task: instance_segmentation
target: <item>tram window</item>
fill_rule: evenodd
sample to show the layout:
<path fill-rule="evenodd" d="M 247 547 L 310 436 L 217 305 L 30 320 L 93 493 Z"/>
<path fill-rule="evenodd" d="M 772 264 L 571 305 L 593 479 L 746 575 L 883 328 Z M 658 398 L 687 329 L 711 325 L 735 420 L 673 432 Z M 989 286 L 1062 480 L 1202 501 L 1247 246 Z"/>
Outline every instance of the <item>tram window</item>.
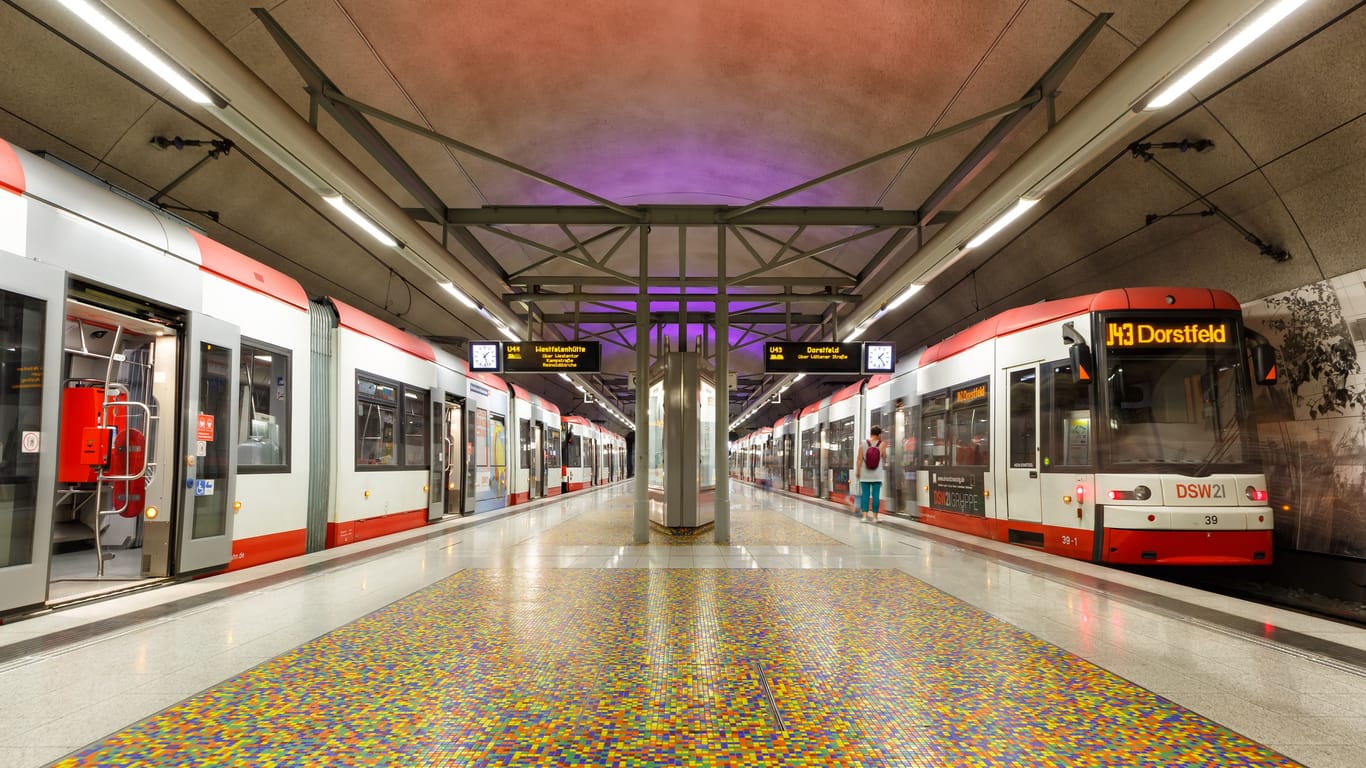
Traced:
<path fill-rule="evenodd" d="M 951 442 L 952 448 L 950 452 L 954 466 L 984 466 L 988 464 L 989 452 L 989 424 L 988 409 L 986 405 L 968 408 L 956 409 L 951 414 L 952 437 Z"/>
<path fill-rule="evenodd" d="M 855 433 L 855 420 L 853 416 L 830 425 L 830 430 L 833 452 L 832 468 L 852 468 L 853 464 Z"/>
<path fill-rule="evenodd" d="M 426 466 L 428 438 L 427 434 L 428 412 L 428 393 L 424 390 L 412 389 L 404 385 L 403 390 L 403 438 L 404 448 L 403 463 L 407 466 Z"/>
<path fill-rule="evenodd" d="M 356 382 L 355 462 L 357 469 L 403 466 L 427 466 L 428 392 L 357 371 Z"/>
<path fill-rule="evenodd" d="M 581 437 L 574 434 L 571 427 L 565 431 L 565 436 L 564 456 L 565 466 L 577 468 L 582 466 L 582 441 Z"/>
<path fill-rule="evenodd" d="M 531 467 L 531 457 L 533 450 L 530 421 L 526 419 L 519 419 L 519 437 L 520 441 L 519 462 L 519 468 L 528 469 Z"/>
<path fill-rule="evenodd" d="M 358 373 L 356 389 L 357 400 L 356 405 L 357 418 L 356 427 L 356 462 L 358 466 L 390 466 L 398 464 L 397 430 L 397 411 L 398 385 L 372 379 Z"/>
<path fill-rule="evenodd" d="M 1073 375 L 1071 365 L 1065 362 L 1056 362 L 1043 367 L 1048 376 L 1043 386 L 1049 400 L 1043 408 L 1044 442 L 1044 469 L 1089 466 L 1092 460 L 1091 449 L 1091 395 L 1089 383 L 1077 381 Z"/>
<path fill-rule="evenodd" d="M 560 467 L 560 430 L 552 428 L 547 428 L 545 435 L 545 454 L 547 467 Z"/>
<path fill-rule="evenodd" d="M 0 490 L 0 568 L 31 563 L 33 555 L 40 455 L 28 438 L 42 430 L 41 422 L 45 373 L 43 365 L 46 302 L 0 289 L 0 357 L 0 477 L 4 478 Z"/>
<path fill-rule="evenodd" d="M 1037 373 L 1033 370 L 1011 372 L 1010 377 L 1009 405 L 1010 431 L 1009 443 L 1010 459 L 1010 468 L 1034 468 L 1037 443 L 1035 430 L 1036 424 L 1035 410 Z"/>
<path fill-rule="evenodd" d="M 241 474 L 289 472 L 290 401 L 291 395 L 290 354 L 281 350 L 244 339 L 240 359 L 240 392 L 237 444 L 238 466 Z"/>
<path fill-rule="evenodd" d="M 922 398 L 919 447 L 920 466 L 925 467 L 942 466 L 947 464 L 948 416 L 946 412 L 948 397 L 946 391 Z"/>

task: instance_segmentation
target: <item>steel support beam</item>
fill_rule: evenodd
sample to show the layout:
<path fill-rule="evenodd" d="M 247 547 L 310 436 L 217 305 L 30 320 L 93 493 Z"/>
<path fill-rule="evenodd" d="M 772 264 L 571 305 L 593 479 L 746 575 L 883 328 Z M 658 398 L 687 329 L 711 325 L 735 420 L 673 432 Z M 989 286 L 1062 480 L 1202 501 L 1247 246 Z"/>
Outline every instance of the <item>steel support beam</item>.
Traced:
<path fill-rule="evenodd" d="M 635 321 L 636 314 L 632 311 L 582 312 L 576 313 L 547 313 L 542 316 L 544 323 L 556 325 L 573 325 L 576 320 L 584 324 L 602 324 L 630 327 Z M 757 326 L 785 326 L 790 323 L 796 325 L 818 325 L 824 320 L 821 314 L 790 314 L 783 312 L 759 312 L 747 311 L 729 314 L 733 325 L 747 324 Z M 654 312 L 649 316 L 652 324 L 677 323 L 677 314 L 668 312 Z M 714 313 L 692 313 L 689 318 L 696 322 L 714 323 Z M 705 297 L 703 301 L 714 301 L 715 294 Z M 636 297 L 632 295 L 625 300 L 634 301 Z"/>
<path fill-rule="evenodd" d="M 648 402 L 650 355 L 649 345 L 650 305 L 648 292 L 649 252 L 649 228 L 638 226 L 639 244 L 639 290 L 636 312 L 636 382 L 635 415 L 635 491 L 633 515 L 633 541 L 637 544 L 648 544 L 650 537 L 648 481 L 648 465 L 650 456 Z"/>
<path fill-rule="evenodd" d="M 604 206 L 495 206 L 476 208 L 448 209 L 443 222 L 456 226 L 531 225 L 595 226 L 643 225 L 667 227 L 711 227 L 723 222 L 735 226 L 861 226 L 909 227 L 917 225 L 921 218 L 916 211 L 870 207 L 817 207 L 771 206 L 736 215 L 739 208 L 730 206 L 678 205 L 652 205 L 629 207 L 630 214 Z M 408 212 L 417 220 L 441 225 L 443 219 L 434 217 L 426 208 L 408 208 Z"/>
<path fill-rule="evenodd" d="M 725 545 L 730 543 L 730 518 L 728 452 L 729 415 L 728 360 L 729 343 L 728 332 L 729 319 L 728 314 L 726 249 L 727 243 L 727 229 L 723 226 L 717 226 L 717 295 L 714 324 L 716 333 L 715 355 L 714 448 L 715 477 L 714 508 L 714 539 L 717 544 Z"/>
<path fill-rule="evenodd" d="M 925 200 L 918 208 L 922 221 L 929 221 L 944 208 L 951 196 L 968 183 L 984 168 L 1007 138 L 1018 129 L 1041 101 L 1036 101 L 1002 118 Z M 1109 21 L 1113 13 L 1100 13 L 1054 64 L 1026 92 L 1023 98 L 1040 97 L 1051 106 L 1053 97 L 1064 80 Z"/>
<path fill-rule="evenodd" d="M 743 285 L 749 283 L 755 278 L 798 262 L 812 258 L 837 249 L 851 243 L 885 231 L 886 227 L 874 227 L 850 235 L 811 249 L 803 251 L 799 254 L 785 259 L 776 259 L 769 261 L 766 266 L 754 269 L 744 273 L 730 281 L 730 285 Z"/>
<path fill-rule="evenodd" d="M 812 303 L 857 303 L 863 297 L 853 294 L 827 293 L 758 293 L 748 294 L 731 292 L 727 294 L 730 300 L 740 302 L 768 302 L 789 304 Z M 548 302 L 629 302 L 636 298 L 636 294 L 627 293 L 545 292 L 541 293 L 512 293 L 502 295 L 505 302 L 517 301 L 541 303 Z M 693 302 L 712 302 L 717 298 L 715 293 L 692 293 L 684 294 L 671 293 L 667 294 L 655 294 L 653 298 L 659 301 L 680 301 L 683 296 Z"/>
<path fill-rule="evenodd" d="M 637 281 L 633 277 L 628 280 L 608 275 L 590 274 L 555 275 L 539 274 L 528 274 L 527 271 L 560 257 L 556 255 L 538 261 L 522 270 L 508 276 L 508 284 L 533 290 L 542 287 L 554 287 L 580 285 L 635 287 Z M 768 279 L 749 279 L 745 285 L 753 287 L 770 287 L 779 286 L 797 288 L 821 288 L 832 289 L 852 287 L 857 281 L 846 276 L 824 277 L 794 277 L 774 276 Z M 700 288 L 713 289 L 715 282 L 713 277 L 701 278 L 664 278 L 652 279 L 651 286 L 657 288 Z M 635 293 L 622 294 L 631 297 Z"/>
<path fill-rule="evenodd" d="M 734 223 L 746 214 L 768 206 L 777 201 L 890 158 L 961 133 L 983 123 L 1032 105 L 1041 100 L 1041 95 L 1033 94 L 1025 98 L 979 115 L 852 164 L 789 188 L 727 213 L 722 219 L 729 223 Z M 899 223 L 892 226 L 913 226 L 913 223 Z"/>
<path fill-rule="evenodd" d="M 557 248 L 545 244 L 533 239 L 495 227 L 480 225 L 478 229 L 499 236 L 544 252 L 595 271 L 608 275 L 626 283 L 631 286 L 636 282 L 636 278 L 621 272 L 604 267 L 594 261 L 584 259 Z M 585 282 L 584 276 L 579 276 L 578 281 Z"/>
<path fill-rule="evenodd" d="M 400 154 L 361 113 L 350 106 L 333 100 L 315 97 L 310 100 L 310 109 L 320 106 L 407 191 L 419 202 L 423 211 L 438 221 L 444 220 L 447 208 L 440 197 L 403 158 Z M 265 8 L 253 8 L 254 13 L 304 81 L 311 94 L 328 92 L 340 94 L 340 90 Z"/>
<path fill-rule="evenodd" d="M 501 166 L 519 174 L 554 187 L 627 216 L 630 221 L 638 221 L 638 217 L 631 209 L 568 183 L 496 155 L 402 118 L 360 101 L 346 96 L 331 88 L 324 88 L 318 91 L 310 88 L 309 93 L 326 104 L 330 102 L 343 104 L 359 112 L 462 152 Z"/>

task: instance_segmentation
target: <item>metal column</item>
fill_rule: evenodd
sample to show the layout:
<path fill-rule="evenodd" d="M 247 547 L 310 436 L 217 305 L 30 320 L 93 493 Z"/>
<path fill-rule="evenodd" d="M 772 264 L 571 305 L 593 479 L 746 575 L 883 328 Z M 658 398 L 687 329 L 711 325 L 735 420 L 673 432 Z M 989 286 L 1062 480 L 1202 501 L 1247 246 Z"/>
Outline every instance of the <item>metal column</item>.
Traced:
<path fill-rule="evenodd" d="M 648 482 L 649 458 L 649 416 L 648 411 L 650 355 L 649 346 L 650 300 L 648 290 L 648 248 L 649 226 L 639 226 L 639 293 L 636 314 L 636 349 L 635 436 L 636 468 L 633 528 L 633 541 L 638 544 L 647 544 L 650 538 Z"/>
<path fill-rule="evenodd" d="M 717 544 L 728 544 L 730 539 L 729 468 L 728 454 L 729 444 L 728 332 L 729 318 L 726 270 L 726 251 L 727 229 L 723 226 L 717 228 L 717 296 L 715 306 L 716 357 L 715 374 L 715 474 L 716 483 L 714 499 L 714 539 Z"/>

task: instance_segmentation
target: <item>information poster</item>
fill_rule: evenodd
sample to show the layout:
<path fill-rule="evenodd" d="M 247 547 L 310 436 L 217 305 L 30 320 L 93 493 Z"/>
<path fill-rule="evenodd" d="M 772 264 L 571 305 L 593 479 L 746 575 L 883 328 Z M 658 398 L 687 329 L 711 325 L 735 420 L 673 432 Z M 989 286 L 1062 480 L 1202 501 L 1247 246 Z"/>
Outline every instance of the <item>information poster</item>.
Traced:
<path fill-rule="evenodd" d="M 958 470 L 936 468 L 930 471 L 930 506 L 935 509 L 946 510 L 985 518 L 984 490 L 983 473 L 979 470 L 964 469 Z"/>

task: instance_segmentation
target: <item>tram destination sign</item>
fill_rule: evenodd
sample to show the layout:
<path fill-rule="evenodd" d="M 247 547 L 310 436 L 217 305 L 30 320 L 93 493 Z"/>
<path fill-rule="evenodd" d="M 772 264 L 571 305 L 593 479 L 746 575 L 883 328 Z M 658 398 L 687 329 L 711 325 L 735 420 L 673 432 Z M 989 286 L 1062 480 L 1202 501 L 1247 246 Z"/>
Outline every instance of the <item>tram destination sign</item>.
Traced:
<path fill-rule="evenodd" d="M 567 342 L 528 341 L 524 342 L 504 342 L 503 347 L 503 373 L 599 373 L 601 368 L 601 343 L 597 341 L 571 341 Z"/>
<path fill-rule="evenodd" d="M 804 373 L 860 374 L 862 363 L 862 344 L 825 342 L 767 342 L 765 346 L 764 361 L 766 374 Z"/>
<path fill-rule="evenodd" d="M 1105 321 L 1105 345 L 1110 348 L 1127 349 L 1170 349 L 1207 346 L 1229 347 L 1234 345 L 1236 338 L 1230 322 L 1226 320 L 1209 320 L 1159 319 L 1113 318 Z"/>

